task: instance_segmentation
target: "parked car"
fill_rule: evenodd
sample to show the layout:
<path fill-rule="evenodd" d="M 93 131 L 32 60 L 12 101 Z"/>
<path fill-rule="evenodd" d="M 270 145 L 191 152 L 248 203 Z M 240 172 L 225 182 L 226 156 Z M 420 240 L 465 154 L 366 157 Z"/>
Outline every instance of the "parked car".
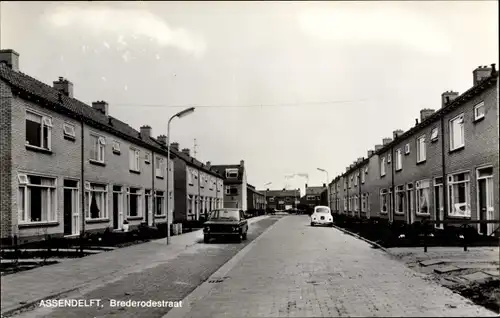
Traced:
<path fill-rule="evenodd" d="M 232 208 L 225 208 L 223 209 L 218 209 L 210 212 L 207 222 L 204 223 L 204 242 L 208 243 L 211 238 L 228 237 L 236 238 L 240 242 L 247 239 L 248 223 L 245 216 L 244 211 Z"/>
<path fill-rule="evenodd" d="M 330 208 L 326 206 L 316 206 L 313 212 L 310 217 L 311 221 L 310 225 L 313 226 L 318 225 L 322 225 L 333 226 L 333 217 L 332 217 Z"/>

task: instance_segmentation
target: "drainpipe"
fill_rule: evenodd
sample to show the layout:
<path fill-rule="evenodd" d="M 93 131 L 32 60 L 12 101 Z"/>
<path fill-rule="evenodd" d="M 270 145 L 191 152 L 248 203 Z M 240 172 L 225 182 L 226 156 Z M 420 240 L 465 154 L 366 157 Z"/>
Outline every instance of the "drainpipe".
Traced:
<path fill-rule="evenodd" d="M 395 202 L 395 186 L 394 177 L 395 173 L 394 156 L 394 148 L 395 147 L 391 146 L 391 193 L 391 204 L 390 219 L 392 219 L 393 224 L 394 222 Z"/>
<path fill-rule="evenodd" d="M 360 219 L 361 219 L 362 205 L 362 199 L 361 194 L 362 196 L 361 185 L 362 185 L 361 180 L 361 174 L 363 173 L 363 169 L 361 169 L 361 173 L 359 169 L 358 171 L 359 175 L 360 176 L 357 181 L 359 190 L 358 193 L 358 211 Z"/>
<path fill-rule="evenodd" d="M 155 182 L 156 175 L 155 174 L 155 168 L 156 160 L 155 153 L 156 152 L 152 151 L 152 156 L 151 160 L 154 161 L 151 163 L 152 169 L 152 188 L 150 193 L 151 197 L 151 202 L 152 206 L 150 207 L 152 211 L 152 225 L 154 228 L 155 224 L 155 209 L 156 205 Z M 146 213 L 146 221 L 148 225 L 149 223 L 149 211 L 145 211 Z M 168 174 L 168 169 L 167 172 Z"/>
<path fill-rule="evenodd" d="M 85 140 L 84 135 L 84 118 L 82 115 L 80 119 L 81 129 L 81 186 L 80 184 L 81 192 L 81 215 L 82 219 L 81 222 L 80 247 L 80 251 L 83 256 L 83 239 L 85 231 L 85 185 L 84 170 L 85 170 L 84 166 L 85 162 L 84 155 L 84 148 L 85 150 L 84 144 Z"/>
<path fill-rule="evenodd" d="M 444 131 L 445 127 L 444 118 L 444 113 L 442 110 L 440 118 L 441 133 L 441 137 L 442 163 L 443 193 L 443 205 L 444 211 L 443 216 L 443 220 L 447 218 L 448 212 L 448 197 L 447 190 L 448 188 L 446 174 L 446 170 L 445 149 L 445 136 Z M 435 212 L 439 213 L 439 210 Z"/>
<path fill-rule="evenodd" d="M 198 203 L 198 207 L 199 213 L 197 213 L 196 217 L 196 221 L 198 221 L 200 217 L 201 212 L 201 188 L 200 190 L 201 178 L 200 171 L 198 168 L 198 200 L 197 198 Z"/>

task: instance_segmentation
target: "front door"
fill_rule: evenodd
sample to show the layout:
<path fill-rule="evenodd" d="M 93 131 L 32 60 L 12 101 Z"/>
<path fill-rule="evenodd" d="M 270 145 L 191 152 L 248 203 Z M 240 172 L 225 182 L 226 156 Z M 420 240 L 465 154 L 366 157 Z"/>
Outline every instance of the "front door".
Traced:
<path fill-rule="evenodd" d="M 63 200 L 64 214 L 64 235 L 77 235 L 79 230 L 79 212 L 78 181 L 70 180 L 64 180 Z"/>
<path fill-rule="evenodd" d="M 434 186 L 434 204 L 435 216 L 437 221 L 442 221 L 444 220 L 443 191 L 443 186 L 444 185 L 440 184 Z M 435 227 L 440 229 L 444 229 L 444 224 L 442 223 L 440 224 L 436 224 Z"/>
<path fill-rule="evenodd" d="M 493 172 L 492 168 L 486 168 L 482 169 L 478 169 L 478 191 L 478 220 L 493 220 L 494 218 L 493 198 L 494 194 L 493 187 Z M 480 224 L 478 230 L 480 234 L 484 234 L 488 235 L 492 234 L 494 230 L 495 224 Z"/>
<path fill-rule="evenodd" d="M 408 189 L 407 192 L 406 198 L 407 200 L 406 208 L 407 216 L 407 221 L 410 225 L 414 223 L 414 210 L 413 193 L 413 189 Z"/>
<path fill-rule="evenodd" d="M 120 186 L 113 186 L 113 229 L 117 230 L 121 230 L 123 221 L 122 218 L 122 210 L 123 204 L 122 187 Z"/>

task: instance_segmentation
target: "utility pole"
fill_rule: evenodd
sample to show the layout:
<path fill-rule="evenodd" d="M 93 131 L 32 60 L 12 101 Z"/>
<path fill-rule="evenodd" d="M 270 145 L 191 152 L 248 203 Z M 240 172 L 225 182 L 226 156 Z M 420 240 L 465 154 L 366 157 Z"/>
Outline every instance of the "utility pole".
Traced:
<path fill-rule="evenodd" d="M 195 137 L 194 141 L 193 154 L 193 158 L 196 158 L 197 152 L 197 145 L 198 147 L 197 142 Z"/>

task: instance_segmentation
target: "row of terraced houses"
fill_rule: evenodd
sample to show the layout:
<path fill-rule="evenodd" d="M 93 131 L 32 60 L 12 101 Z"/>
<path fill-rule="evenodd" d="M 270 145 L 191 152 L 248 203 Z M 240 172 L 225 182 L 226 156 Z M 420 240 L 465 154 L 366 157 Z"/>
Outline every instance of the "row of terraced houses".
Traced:
<path fill-rule="evenodd" d="M 420 122 L 417 117 L 415 126 L 407 131 L 394 130 L 392 138 L 384 138 L 381 144 L 368 151 L 367 158 L 359 158 L 329 184 L 332 213 L 343 214 L 361 218 L 375 218 L 394 223 L 403 223 L 412 224 L 425 218 L 436 220 L 461 219 L 480 220 L 499 220 L 500 203 L 499 186 L 499 138 L 498 73 L 493 63 L 490 67 L 483 66 L 473 70 L 473 87 L 461 94 L 451 91 L 444 92 L 441 97 L 441 107 L 436 111 L 432 109 L 423 109 L 420 113 Z M 478 233 L 490 235 L 498 230 L 498 224 L 482 224 L 477 226 Z M 436 228 L 443 229 L 443 224 L 436 224 Z"/>
<path fill-rule="evenodd" d="M 180 149 L 177 143 L 171 143 L 171 154 L 167 165 L 167 138 L 163 134 L 154 139 L 151 127 L 145 125 L 138 131 L 109 114 L 108 104 L 103 101 L 94 102 L 89 106 L 73 97 L 73 83 L 63 78 L 53 82 L 53 86 L 47 85 L 19 71 L 19 54 L 12 50 L 0 50 L 0 57 L 0 147 L 1 172 L 0 181 L 0 195 L 1 237 L 3 244 L 10 244 L 16 236 L 19 243 L 43 239 L 47 234 L 72 236 L 87 232 L 103 231 L 107 229 L 120 230 L 127 224 L 133 228 L 143 223 L 154 226 L 167 222 L 171 224 L 200 219 L 204 213 L 219 207 L 233 207 L 245 210 L 264 210 L 264 196 L 247 183 L 244 161 L 233 165 L 213 165 L 209 162 L 203 163 L 192 157 L 188 149 Z"/>

